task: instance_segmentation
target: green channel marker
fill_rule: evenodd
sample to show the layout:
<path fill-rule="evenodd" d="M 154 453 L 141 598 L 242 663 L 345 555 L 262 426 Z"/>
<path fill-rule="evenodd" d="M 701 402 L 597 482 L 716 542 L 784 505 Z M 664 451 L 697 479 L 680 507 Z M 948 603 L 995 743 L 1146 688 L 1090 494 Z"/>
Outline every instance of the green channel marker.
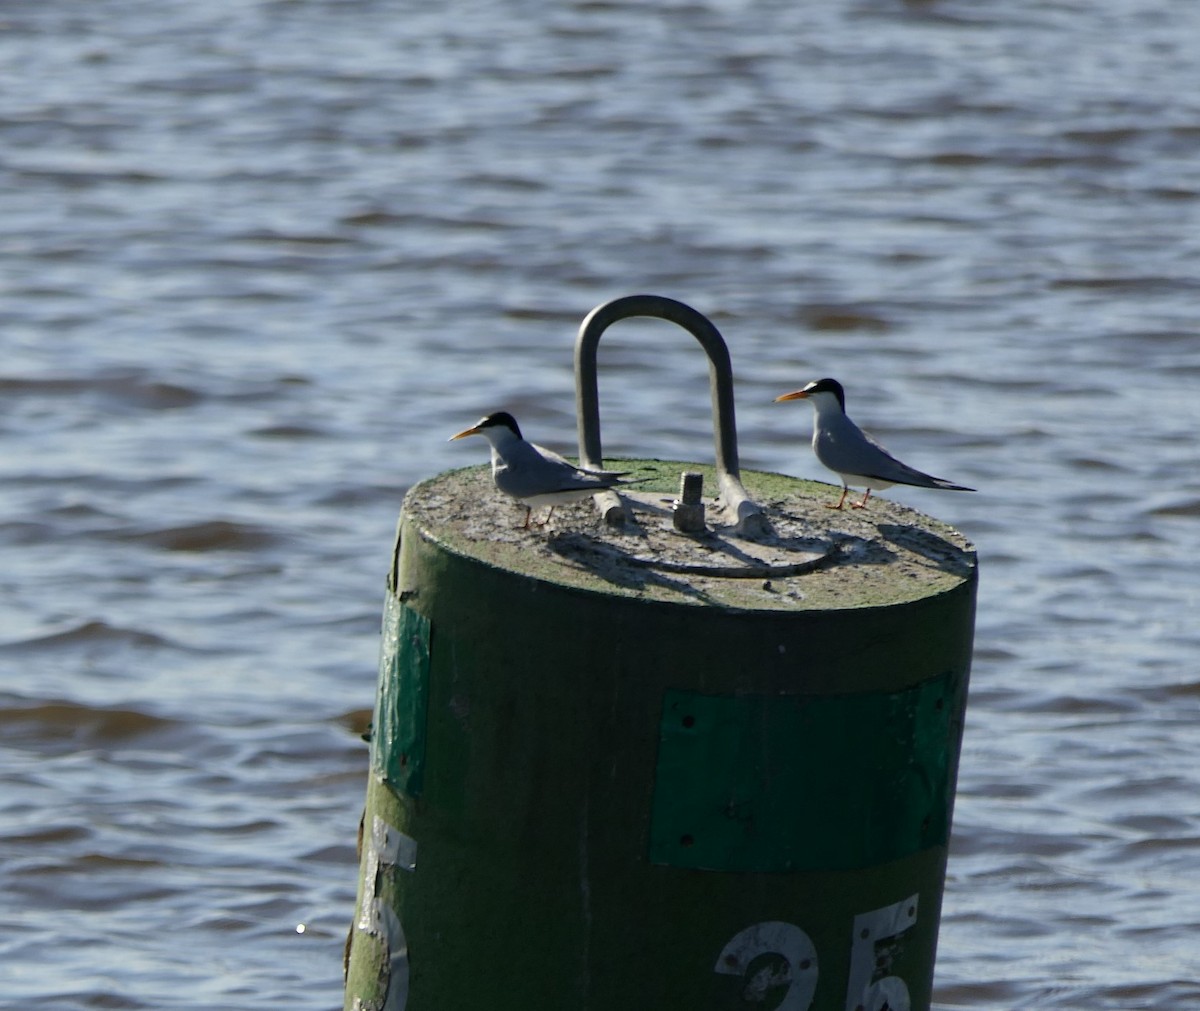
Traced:
<path fill-rule="evenodd" d="M 881 498 L 862 511 L 829 511 L 839 489 L 766 473 L 742 472 L 742 482 L 764 512 L 766 527 L 744 538 L 722 528 L 685 536 L 672 529 L 669 504 L 684 470 L 713 474 L 704 466 L 648 460 L 609 461 L 640 476 L 633 523 L 610 529 L 588 504 L 558 507 L 548 527 L 520 530 L 524 509 L 494 492 L 486 466 L 446 473 L 414 486 L 405 499 L 385 619 L 358 902 L 351 934 L 345 1008 L 381 1011 L 621 1011 L 653 1008 L 668 1011 L 903 1011 L 928 1009 L 972 645 L 977 572 L 974 551 L 956 530 Z"/>

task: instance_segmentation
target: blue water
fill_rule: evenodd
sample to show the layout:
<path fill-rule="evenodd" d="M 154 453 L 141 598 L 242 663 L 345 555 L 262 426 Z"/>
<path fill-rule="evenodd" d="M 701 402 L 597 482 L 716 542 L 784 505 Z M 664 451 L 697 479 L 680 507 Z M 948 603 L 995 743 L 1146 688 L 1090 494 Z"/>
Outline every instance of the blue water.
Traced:
<path fill-rule="evenodd" d="M 1119 1 L 989 4 L 924 0 L 813 5 L 717 0 L 664 4 L 491 2 L 447 10 L 371 2 L 13 3 L 0 12 L 0 785 L 0 1008 L 329 1008 L 341 1005 L 341 949 L 355 899 L 355 835 L 367 770 L 360 732 L 373 698 L 379 612 L 392 531 L 405 487 L 428 474 L 481 460 L 481 446 L 444 440 L 488 410 L 509 408 L 537 441 L 574 451 L 572 343 L 579 321 L 598 302 L 644 290 L 679 298 L 713 317 L 734 355 L 743 465 L 821 478 L 807 446 L 809 410 L 771 399 L 824 374 L 844 382 L 852 415 L 912 464 L 981 489 L 975 496 L 894 489 L 885 494 L 955 524 L 979 546 L 982 572 L 976 656 L 938 963 L 936 1000 L 956 1008 L 1200 1008 L 1194 934 L 1200 899 L 1200 631 L 1200 478 L 1195 459 L 1200 375 L 1200 105 L 1194 83 L 1200 6 Z M 655 321 L 624 321 L 604 336 L 599 362 L 605 451 L 706 460 L 711 451 L 705 360 L 685 334 Z"/>

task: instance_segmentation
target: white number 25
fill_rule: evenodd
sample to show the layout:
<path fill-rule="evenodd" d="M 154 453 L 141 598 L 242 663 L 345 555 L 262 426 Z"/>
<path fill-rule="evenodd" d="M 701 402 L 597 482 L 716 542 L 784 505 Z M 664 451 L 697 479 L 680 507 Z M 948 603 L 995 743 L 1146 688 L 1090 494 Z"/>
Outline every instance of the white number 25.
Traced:
<path fill-rule="evenodd" d="M 818 956 L 814 945 L 807 933 L 794 924 L 778 921 L 766 921 L 743 929 L 724 946 L 714 967 L 714 972 L 746 978 L 742 1000 L 748 1003 L 764 1003 L 769 991 L 787 984 L 783 1000 L 777 1006 L 778 1011 L 808 1011 L 815 994 L 818 975 Z M 888 976 L 872 982 L 877 960 L 876 946 L 880 941 L 899 936 L 916 923 L 918 895 L 914 894 L 905 900 L 855 916 L 854 921 L 845 1011 L 910 1011 L 910 998 L 906 984 L 899 976 Z M 753 974 L 746 977 L 756 959 L 760 963 Z"/>

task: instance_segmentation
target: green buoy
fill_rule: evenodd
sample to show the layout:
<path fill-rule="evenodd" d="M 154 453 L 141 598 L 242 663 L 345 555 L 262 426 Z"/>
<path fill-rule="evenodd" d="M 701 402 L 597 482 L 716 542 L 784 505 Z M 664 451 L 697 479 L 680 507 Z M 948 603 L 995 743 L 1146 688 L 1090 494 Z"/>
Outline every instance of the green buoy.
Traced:
<path fill-rule="evenodd" d="M 378 1011 L 709 1009 L 912 1011 L 928 1008 L 971 654 L 977 569 L 973 549 L 953 528 L 878 498 L 864 511 L 831 512 L 830 486 L 738 469 L 725 345 L 705 317 L 671 300 L 637 295 L 599 307 L 585 321 L 577 350 L 582 460 L 600 464 L 593 349 L 603 328 L 629 315 L 663 315 L 697 334 L 713 361 L 717 466 L 647 460 L 606 461 L 647 479 L 629 494 L 557 509 L 546 529 L 516 530 L 524 510 L 495 492 L 486 466 L 447 472 L 413 487 L 405 499 L 386 601 L 357 910 L 351 930 L 345 1008 Z M 721 499 L 694 501 L 698 480 Z"/>

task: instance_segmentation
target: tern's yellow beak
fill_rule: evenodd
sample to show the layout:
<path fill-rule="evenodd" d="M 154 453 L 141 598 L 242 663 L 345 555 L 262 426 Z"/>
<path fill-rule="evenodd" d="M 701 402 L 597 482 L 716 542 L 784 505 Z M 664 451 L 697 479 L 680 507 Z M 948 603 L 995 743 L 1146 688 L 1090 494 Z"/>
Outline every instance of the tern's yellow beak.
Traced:
<path fill-rule="evenodd" d="M 481 429 L 480 425 L 475 425 L 451 436 L 447 441 L 454 441 L 466 437 L 480 433 Z"/>
<path fill-rule="evenodd" d="M 789 401 L 799 399 L 804 399 L 808 398 L 809 394 L 806 389 L 802 389 L 787 393 L 775 398 L 775 402 Z"/>

